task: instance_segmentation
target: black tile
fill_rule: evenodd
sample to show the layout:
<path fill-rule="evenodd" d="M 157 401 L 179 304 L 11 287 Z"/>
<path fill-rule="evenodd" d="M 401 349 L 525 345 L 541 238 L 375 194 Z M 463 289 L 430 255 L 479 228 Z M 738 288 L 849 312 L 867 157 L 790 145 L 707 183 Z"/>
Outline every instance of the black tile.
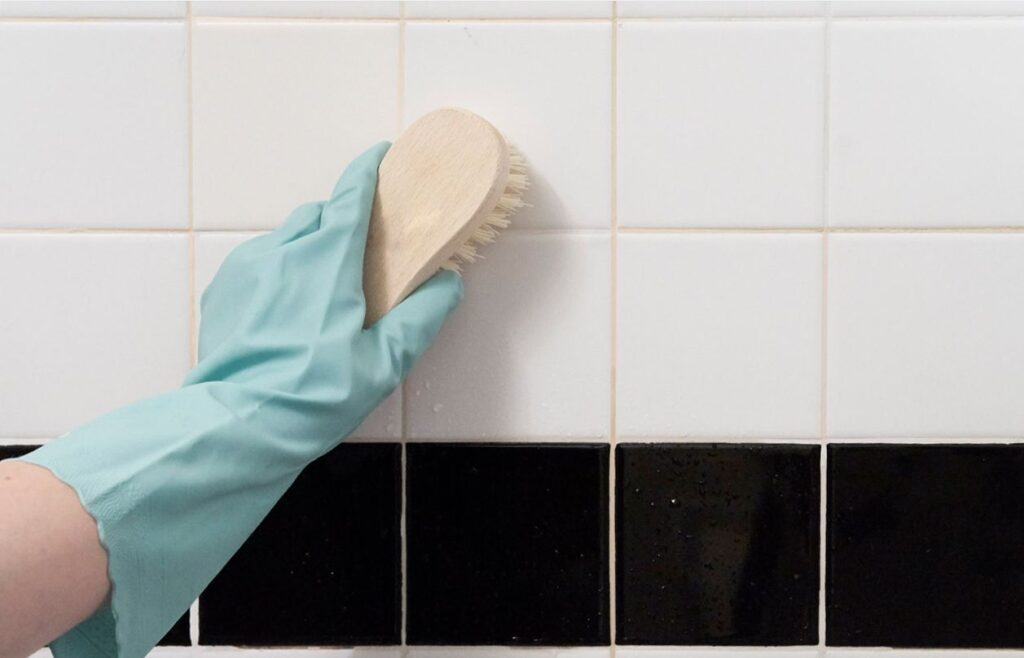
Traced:
<path fill-rule="evenodd" d="M 190 644 L 189 629 L 189 616 L 187 611 L 175 624 L 160 642 L 160 645 L 186 646 Z M 33 451 L 37 446 L 19 446 L 0 446 L 0 461 L 10 458 L 18 457 Z"/>
<path fill-rule="evenodd" d="M 624 644 L 731 645 L 793 645 L 817 643 L 819 572 L 819 447 L 794 445 L 622 444 L 616 448 L 616 474 L 617 642 Z"/>
<path fill-rule="evenodd" d="M 959 648 L 1023 648 L 1024 641 L 1024 445 L 913 445 L 832 445 L 828 455 L 827 641 L 830 645 Z"/>
<path fill-rule="evenodd" d="M 0 460 L 22 456 L 36 449 L 39 445 L 24 446 L 26 445 L 16 445 L 12 446 L 0 446 Z"/>
<path fill-rule="evenodd" d="M 608 533 L 608 445 L 408 444 L 407 449 L 407 637 L 409 644 L 598 645 L 609 644 Z"/>
<path fill-rule="evenodd" d="M 189 632 L 189 614 L 187 611 L 173 626 L 159 643 L 162 646 L 187 646 L 191 644 Z"/>
<path fill-rule="evenodd" d="M 311 645 L 396 644 L 400 642 L 401 567 L 399 523 L 401 503 L 401 447 L 397 444 L 343 444 L 307 467 L 249 539 L 200 597 L 200 643 L 268 646 Z"/>

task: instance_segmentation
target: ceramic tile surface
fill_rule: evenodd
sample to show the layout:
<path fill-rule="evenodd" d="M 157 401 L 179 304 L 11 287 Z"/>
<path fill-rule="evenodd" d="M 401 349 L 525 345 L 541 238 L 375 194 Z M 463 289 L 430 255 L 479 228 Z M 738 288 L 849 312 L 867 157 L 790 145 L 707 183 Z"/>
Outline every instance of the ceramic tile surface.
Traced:
<path fill-rule="evenodd" d="M 621 0 L 618 4 L 618 16 L 628 18 L 638 17 L 643 18 L 725 17 L 736 18 L 763 17 L 808 17 L 824 15 L 826 3 L 809 0 L 778 0 L 772 1 L 754 0 Z"/>
<path fill-rule="evenodd" d="M 192 0 L 192 14 L 196 16 L 271 17 L 327 18 L 332 17 L 347 18 L 398 18 L 400 14 L 400 2 L 384 0 L 347 0 L 343 1 L 319 0 Z"/>
<path fill-rule="evenodd" d="M 616 549 L 617 643 L 625 644 L 684 645 L 793 645 L 817 643 L 818 602 L 819 454 L 818 446 L 671 444 L 621 444 L 616 447 Z"/>
<path fill-rule="evenodd" d="M 406 27 L 404 101 L 405 124 L 438 107 L 460 106 L 479 113 L 500 128 L 508 140 L 522 152 L 529 164 L 531 187 L 525 198 L 532 206 L 515 215 L 515 227 L 606 228 L 610 225 L 609 196 L 611 152 L 610 132 L 611 122 L 611 26 L 607 23 L 506 23 L 492 22 L 409 23 Z"/>
<path fill-rule="evenodd" d="M 342 444 L 308 467 L 200 597 L 200 643 L 267 646 L 381 644 L 399 643 L 401 593 L 399 523 L 401 507 L 401 447 L 397 444 L 367 445 Z"/>
<path fill-rule="evenodd" d="M 280 24 L 241 21 L 227 22 L 198 20 L 193 31 L 193 173 L 195 225 L 200 228 L 260 229 L 276 227 L 299 204 L 328 198 L 347 163 L 371 146 L 394 135 L 397 120 L 398 26 L 393 23 L 335 23 L 307 22 Z"/>
<path fill-rule="evenodd" d="M 608 600 L 608 447 L 594 444 L 525 446 L 484 444 L 411 444 L 407 444 L 406 529 L 408 536 L 407 580 L 408 611 L 407 640 L 409 644 L 494 645 L 598 645 L 609 643 Z"/>
<path fill-rule="evenodd" d="M 186 52 L 187 33 L 184 25 L 170 22 L 14 22 L 0 23 L 0 84 L 7 91 L 0 106 L 0 227 L 184 228 L 188 221 L 187 171 L 188 167 Z"/>
<path fill-rule="evenodd" d="M 820 408 L 821 238 L 815 235 L 631 235 L 618 236 L 617 432 L 620 437 L 727 436 L 808 438 L 818 436 Z"/>
<path fill-rule="evenodd" d="M 1024 626 L 1020 624 L 1019 611 L 1024 605 L 1024 571 L 1017 556 L 1024 539 L 1024 522 L 1017 503 L 1024 494 L 1024 445 L 915 446 L 829 446 L 828 499 L 827 637 L 829 645 L 852 646 L 1017 648 L 1024 645 Z"/>
<path fill-rule="evenodd" d="M 561 18 L 609 18 L 612 13 L 612 1 L 572 0 L 486 0 L 482 1 L 468 0 L 411 0 L 406 3 L 406 16 L 413 18 L 423 17 L 438 18 Z"/>
<path fill-rule="evenodd" d="M 50 438 L 127 403 L 179 387 L 188 367 L 188 310 L 187 240 L 184 235 L 49 235 L 9 234 L 0 236 L 0 281 L 21 283 L 0 288 L 4 341 L 0 353 L 4 374 L 0 379 L 0 438 Z"/>
<path fill-rule="evenodd" d="M 1024 101 L 1024 81 L 1015 73 L 1024 54 L 1024 23 L 1017 21 L 960 20 L 932 21 L 854 21 L 838 23 L 832 27 L 830 114 L 831 136 L 830 201 L 833 226 L 1020 226 L 1024 221 L 1024 190 L 1013 172 L 1024 170 L 1024 128 L 1015 109 Z"/>
<path fill-rule="evenodd" d="M 512 231 L 483 252 L 485 258 L 466 271 L 464 300 L 409 377 L 406 389 L 409 436 L 418 439 L 522 439 L 556 437 L 582 439 L 607 437 L 609 425 L 610 332 L 609 311 L 610 300 L 609 243 L 605 235 L 517 234 Z"/>
<path fill-rule="evenodd" d="M 618 219 L 621 226 L 694 227 L 821 226 L 822 201 L 824 24 L 817 21 L 696 22 L 623 22 L 618 33 Z M 661 75 L 648 75 L 657 68 Z"/>
<path fill-rule="evenodd" d="M 187 2 L 183 0 L 56 0 L 0 0 L 0 17 L 36 17 L 77 18 L 101 17 L 112 18 L 183 18 L 186 14 Z"/>
<path fill-rule="evenodd" d="M 1018 437 L 1024 435 L 1024 410 L 1019 403 L 1020 379 L 1024 358 L 1020 336 L 1024 328 L 1024 309 L 1016 283 L 1024 279 L 1024 236 L 1015 234 L 831 235 L 829 263 L 829 311 L 828 430 L 831 437 Z"/>

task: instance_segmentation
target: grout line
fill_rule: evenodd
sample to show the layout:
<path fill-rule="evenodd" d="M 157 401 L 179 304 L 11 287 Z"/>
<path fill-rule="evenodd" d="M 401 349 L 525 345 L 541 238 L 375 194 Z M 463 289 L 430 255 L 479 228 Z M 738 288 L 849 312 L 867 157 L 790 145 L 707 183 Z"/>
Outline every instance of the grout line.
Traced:
<path fill-rule="evenodd" d="M 800 234 L 969 234 L 1024 234 L 1024 226 L 938 227 L 854 227 L 809 228 L 785 227 L 629 227 L 617 226 L 615 230 L 617 234 Z M 187 226 L 183 228 L 142 228 L 122 227 L 100 228 L 70 227 L 0 227 L 0 235 L 151 235 L 261 233 L 270 231 L 273 227 L 201 228 Z M 542 227 L 526 228 L 509 227 L 506 235 L 606 235 L 610 229 L 596 228 Z"/>
<path fill-rule="evenodd" d="M 194 215 L 194 182 L 193 79 L 193 4 L 191 0 L 186 3 L 186 86 L 187 179 L 186 184 L 188 221 L 187 225 L 188 247 L 188 322 L 189 326 L 188 355 L 190 366 L 195 367 L 197 360 L 198 322 L 196 310 L 196 243 Z M 199 645 L 199 597 L 189 606 L 189 636 L 192 647 Z"/>
<path fill-rule="evenodd" d="M 823 88 L 822 201 L 821 211 L 822 223 L 826 230 L 822 234 L 821 246 L 820 357 L 820 443 L 819 476 L 819 566 L 818 637 L 819 654 L 823 656 L 826 649 L 827 610 L 826 606 L 827 530 L 827 459 L 828 395 L 828 341 L 829 259 L 830 193 L 831 153 L 830 145 L 831 123 L 831 5 L 827 5 L 823 36 Z"/>
<path fill-rule="evenodd" d="M 578 16 L 453 16 L 446 17 L 388 16 L 218 16 L 207 15 L 192 17 L 196 22 L 230 24 L 264 23 L 309 24 L 369 24 L 392 23 L 402 20 L 415 23 L 442 24 L 470 22 L 477 23 L 561 24 L 570 23 L 604 23 L 615 20 L 625 23 L 699 23 L 718 22 L 733 23 L 800 22 L 823 21 L 825 14 L 796 16 L 739 16 L 735 15 L 673 16 L 669 15 L 608 17 Z M 189 17 L 165 16 L 0 16 L 0 24 L 111 23 L 127 22 L 144 24 L 185 22 Z M 949 14 L 948 15 L 832 16 L 827 19 L 841 23 L 860 22 L 913 22 L 978 21 L 983 22 L 1024 21 L 1024 14 Z"/>
<path fill-rule="evenodd" d="M 609 183 L 610 225 L 610 362 L 609 378 L 610 384 L 609 398 L 610 402 L 609 417 L 609 487 L 608 491 L 609 521 L 609 587 L 608 591 L 609 611 L 608 621 L 609 627 L 610 658 L 616 658 L 617 596 L 616 509 L 616 467 L 615 448 L 617 441 L 617 344 L 618 296 L 617 283 L 618 273 L 617 244 L 618 222 L 617 208 L 618 192 L 617 152 L 618 94 L 618 1 L 613 0 L 610 42 L 611 59 L 610 64 L 611 83 L 610 88 L 610 179 Z"/>
<path fill-rule="evenodd" d="M 408 608 L 408 575 L 407 500 L 407 439 L 409 435 L 409 391 L 408 378 L 404 378 L 400 386 L 401 395 L 400 404 L 401 486 L 400 538 L 400 580 L 401 584 L 400 607 L 400 658 L 407 658 L 409 651 L 407 640 Z M 400 134 L 403 126 L 405 104 L 406 0 L 401 0 L 399 7 L 399 34 L 397 64 L 397 78 L 395 139 Z"/>

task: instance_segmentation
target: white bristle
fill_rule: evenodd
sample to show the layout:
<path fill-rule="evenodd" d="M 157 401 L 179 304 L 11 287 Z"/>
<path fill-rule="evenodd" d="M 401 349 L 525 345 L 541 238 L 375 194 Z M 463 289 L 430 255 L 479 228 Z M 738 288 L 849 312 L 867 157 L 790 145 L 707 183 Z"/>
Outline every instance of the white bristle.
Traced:
<path fill-rule="evenodd" d="M 504 190 L 495 207 L 472 233 L 467 242 L 460 246 L 453 255 L 441 268 L 461 273 L 462 263 L 472 263 L 481 257 L 477 251 L 477 246 L 492 243 L 498 237 L 500 230 L 508 227 L 511 223 L 510 216 L 520 209 L 529 205 L 522 200 L 522 196 L 529 187 L 530 182 L 527 173 L 527 165 L 524 157 L 513 147 L 509 145 L 509 173 Z"/>

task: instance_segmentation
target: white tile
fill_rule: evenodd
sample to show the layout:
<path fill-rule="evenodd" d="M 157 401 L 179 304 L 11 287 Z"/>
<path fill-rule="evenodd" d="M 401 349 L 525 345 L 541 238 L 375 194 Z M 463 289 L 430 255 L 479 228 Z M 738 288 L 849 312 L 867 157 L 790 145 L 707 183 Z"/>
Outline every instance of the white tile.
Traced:
<path fill-rule="evenodd" d="M 0 0 L 0 16 L 25 17 L 67 17 L 80 18 L 87 17 L 166 18 L 185 17 L 187 2 L 174 0 L 116 0 L 112 1 L 100 0 Z"/>
<path fill-rule="evenodd" d="M 823 23 L 819 21 L 701 21 L 693 22 L 625 22 L 619 29 L 618 222 L 624 226 L 654 226 L 746 227 L 759 226 L 807 227 L 821 225 L 824 97 Z"/>
<path fill-rule="evenodd" d="M 393 137 L 397 122 L 398 26 L 391 23 L 333 23 L 213 22 L 198 20 L 193 35 L 194 133 L 194 209 L 197 228 L 270 228 L 279 224 L 292 209 L 304 202 L 326 198 L 348 162 L 375 143 Z"/>
<path fill-rule="evenodd" d="M 527 157 L 533 185 L 525 199 L 534 206 L 517 214 L 513 226 L 532 227 L 607 228 L 610 222 L 611 27 L 609 23 L 411 23 L 406 28 L 405 124 L 430 110 L 446 106 L 462 106 L 479 113 L 498 127 Z"/>
<path fill-rule="evenodd" d="M 1020 63 L 1024 58 L 1024 23 L 1016 21 L 967 20 L 911 21 L 842 21 L 832 26 L 831 93 L 831 222 L 840 226 L 933 226 L 1024 225 L 1024 190 L 1020 174 L 1024 169 L 1024 127 L 1019 110 L 1024 101 L 1024 76 L 1020 76 Z"/>
<path fill-rule="evenodd" d="M 467 268 L 465 299 L 411 375 L 406 389 L 408 421 L 411 438 L 471 439 L 598 438 L 608 436 L 610 395 L 610 244 L 605 234 L 508 233 L 484 252 L 485 259 Z"/>
<path fill-rule="evenodd" d="M 464 0 L 411 0 L 406 3 L 406 16 L 413 18 L 421 17 L 438 18 L 577 18 L 581 17 L 598 18 L 607 18 L 611 16 L 612 1 L 564 0 L 486 0 L 482 1 Z"/>
<path fill-rule="evenodd" d="M 622 17 L 792 17 L 823 16 L 826 2 L 803 0 L 702 0 L 691 1 L 679 0 L 620 0 L 618 7 L 618 15 Z"/>
<path fill-rule="evenodd" d="M 0 114 L 0 227 L 185 227 L 187 223 L 187 132 L 186 29 L 182 23 L 128 22 L 56 22 L 0 24 L 0 85 L 5 91 Z"/>
<path fill-rule="evenodd" d="M 1021 403 L 1021 375 L 1024 364 L 1024 234 L 937 234 L 867 235 L 835 234 L 830 237 L 829 273 L 828 384 L 828 430 L 832 437 L 1018 437 L 1024 435 L 1024 407 Z"/>
<path fill-rule="evenodd" d="M 0 305 L 4 310 L 0 326 L 0 363 L 4 364 L 0 385 L 0 436 L 29 438 L 54 436 L 127 403 L 179 387 L 188 367 L 188 262 L 187 239 L 184 235 L 63 235 L 11 234 L 0 236 L 0 281 L 19 283 L 0 287 Z"/>
<path fill-rule="evenodd" d="M 820 427 L 822 255 L 821 236 L 813 234 L 756 235 L 681 235 L 629 234 L 619 235 L 618 275 L 617 436 L 658 438 L 707 437 L 808 438 L 818 436 Z"/>
<path fill-rule="evenodd" d="M 198 0 L 193 2 L 192 13 L 196 16 L 276 17 L 334 17 L 371 18 L 375 17 L 396 18 L 400 16 L 400 3 L 396 1 L 373 0 L 369 1 L 349 0 L 266 0 L 259 1 L 235 0 Z"/>
<path fill-rule="evenodd" d="M 243 242 L 260 234 L 259 232 L 201 232 L 196 235 L 195 272 L 196 300 L 195 315 L 200 318 L 200 302 L 202 293 L 213 279 L 219 267 L 230 251 Z M 401 393 L 400 389 L 389 396 L 348 438 L 362 440 L 373 439 L 396 440 L 401 438 Z"/>
<path fill-rule="evenodd" d="M 875 0 L 840 0 L 832 3 L 831 11 L 833 16 L 883 16 L 887 17 L 898 16 L 1003 16 L 1024 14 L 1024 1 L 1018 0 L 890 0 L 883 1 Z"/>

